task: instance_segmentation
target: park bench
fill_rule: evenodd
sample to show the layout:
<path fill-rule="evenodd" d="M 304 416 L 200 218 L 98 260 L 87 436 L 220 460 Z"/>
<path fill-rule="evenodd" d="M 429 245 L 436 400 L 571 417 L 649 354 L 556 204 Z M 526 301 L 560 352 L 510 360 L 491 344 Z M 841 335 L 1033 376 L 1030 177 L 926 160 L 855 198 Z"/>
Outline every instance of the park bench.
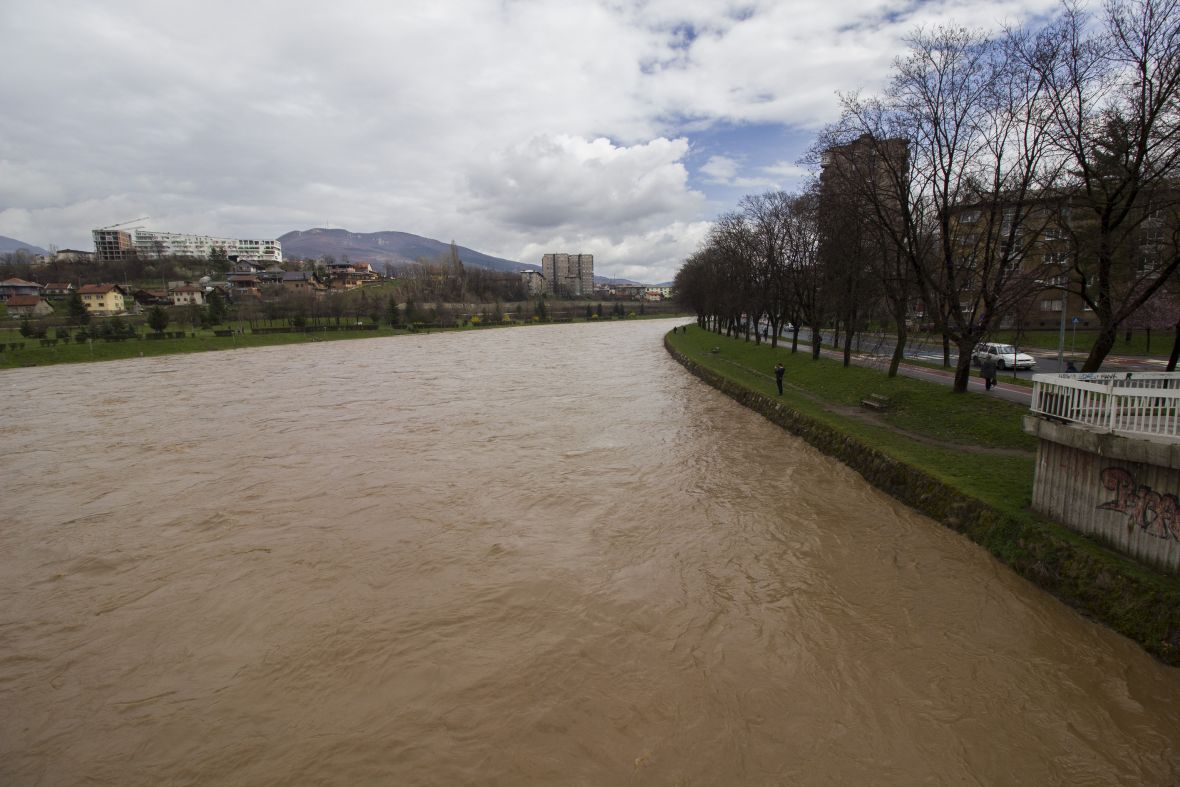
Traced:
<path fill-rule="evenodd" d="M 867 409 L 877 412 L 885 412 L 888 408 L 890 400 L 888 396 L 874 393 L 861 401 L 861 406 Z"/>

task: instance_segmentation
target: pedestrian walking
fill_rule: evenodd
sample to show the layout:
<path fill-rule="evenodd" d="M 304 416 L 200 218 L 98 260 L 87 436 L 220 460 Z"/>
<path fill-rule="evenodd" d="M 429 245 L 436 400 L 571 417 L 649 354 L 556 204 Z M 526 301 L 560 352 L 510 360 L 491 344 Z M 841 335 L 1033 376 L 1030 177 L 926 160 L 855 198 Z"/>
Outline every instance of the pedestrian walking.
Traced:
<path fill-rule="evenodd" d="M 996 385 L 996 365 L 994 360 L 990 356 L 984 358 L 981 364 L 981 376 L 985 381 L 985 390 L 990 391 L 992 387 Z"/>
<path fill-rule="evenodd" d="M 774 371 L 778 395 L 783 395 L 783 380 L 785 372 L 785 369 L 781 362 L 774 367 Z"/>

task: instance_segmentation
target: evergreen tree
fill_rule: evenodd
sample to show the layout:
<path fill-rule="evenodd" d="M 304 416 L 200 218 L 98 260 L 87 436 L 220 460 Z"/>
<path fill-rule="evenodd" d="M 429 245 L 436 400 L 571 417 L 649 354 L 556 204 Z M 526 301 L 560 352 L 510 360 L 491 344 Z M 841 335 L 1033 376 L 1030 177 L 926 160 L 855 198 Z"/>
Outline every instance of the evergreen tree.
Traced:
<path fill-rule="evenodd" d="M 161 333 L 168 325 L 170 320 L 167 311 L 159 306 L 155 306 L 148 312 L 147 319 L 148 326 L 157 333 Z"/>
<path fill-rule="evenodd" d="M 215 288 L 207 294 L 206 305 L 206 312 L 209 324 L 214 325 L 222 323 L 225 319 L 228 309 L 224 296 Z"/>
<path fill-rule="evenodd" d="M 75 291 L 71 293 L 67 303 L 68 317 L 70 324 L 85 325 L 89 324 L 91 316 L 84 303 L 79 293 Z"/>

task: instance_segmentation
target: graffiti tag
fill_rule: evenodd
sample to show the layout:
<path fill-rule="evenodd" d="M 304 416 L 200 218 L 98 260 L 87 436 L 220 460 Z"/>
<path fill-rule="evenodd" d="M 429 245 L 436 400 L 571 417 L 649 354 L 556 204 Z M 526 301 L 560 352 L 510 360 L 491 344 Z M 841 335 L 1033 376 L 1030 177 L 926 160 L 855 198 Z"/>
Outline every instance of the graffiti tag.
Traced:
<path fill-rule="evenodd" d="M 1097 508 L 1126 514 L 1128 527 L 1138 527 L 1149 535 L 1159 538 L 1180 540 L 1180 500 L 1173 494 L 1160 494 L 1144 484 L 1137 486 L 1132 475 L 1123 468 L 1109 467 L 1101 471 L 1100 479 L 1104 488 L 1115 493 L 1115 497 L 1097 506 Z"/>

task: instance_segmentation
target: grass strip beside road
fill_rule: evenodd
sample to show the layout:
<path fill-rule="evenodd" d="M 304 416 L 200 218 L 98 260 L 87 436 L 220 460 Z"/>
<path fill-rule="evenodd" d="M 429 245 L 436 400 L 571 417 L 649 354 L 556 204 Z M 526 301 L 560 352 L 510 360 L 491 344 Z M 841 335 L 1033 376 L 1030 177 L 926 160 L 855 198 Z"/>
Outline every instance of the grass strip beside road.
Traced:
<path fill-rule="evenodd" d="M 906 377 L 889 378 L 880 370 L 857 366 L 844 367 L 839 361 L 823 358 L 813 361 L 808 352 L 791 353 L 788 345 L 771 350 L 768 344 L 758 345 L 693 328 L 669 337 L 673 346 L 711 370 L 750 389 L 774 396 L 773 364 L 780 362 L 786 367 L 784 402 L 794 409 L 857 438 L 900 461 L 921 468 L 956 489 L 1013 514 L 1027 509 L 1030 503 L 1036 442 L 1020 429 L 1020 419 L 1027 409 L 1003 400 L 974 394 L 953 394 L 948 387 Z M 890 401 L 886 412 L 869 416 L 859 405 L 872 394 L 884 395 Z"/>

